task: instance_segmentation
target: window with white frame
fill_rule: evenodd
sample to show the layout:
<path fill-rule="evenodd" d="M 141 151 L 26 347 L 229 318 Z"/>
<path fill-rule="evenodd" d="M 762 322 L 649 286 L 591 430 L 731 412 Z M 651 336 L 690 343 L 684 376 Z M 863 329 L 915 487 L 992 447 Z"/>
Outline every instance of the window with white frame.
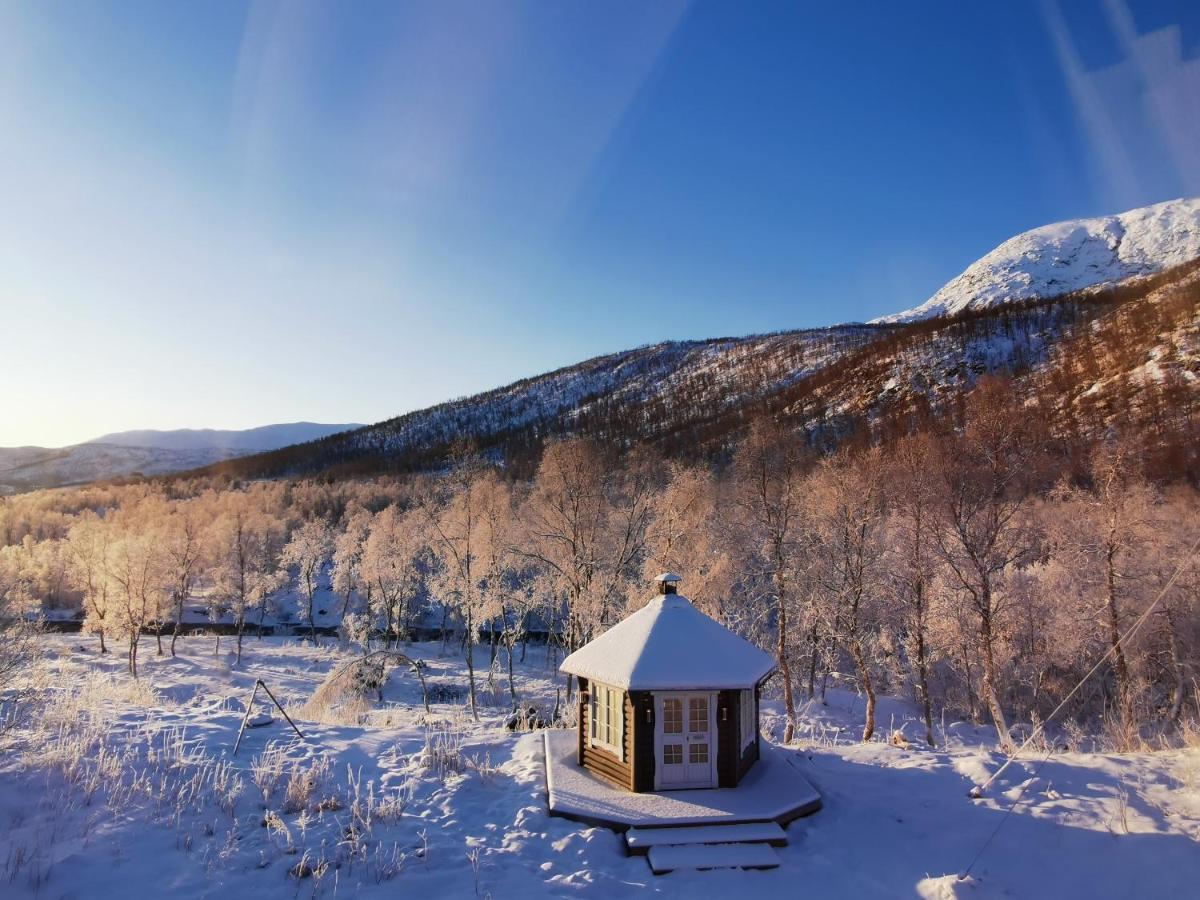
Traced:
<path fill-rule="evenodd" d="M 740 709 L 740 723 L 741 745 L 743 751 L 755 741 L 757 734 L 757 729 L 755 697 L 754 689 L 740 691 L 739 705 Z"/>
<path fill-rule="evenodd" d="M 623 711 L 624 691 L 597 683 L 593 683 L 589 701 L 590 743 L 594 746 L 599 746 L 609 750 L 624 761 L 623 740 L 624 715 Z"/>

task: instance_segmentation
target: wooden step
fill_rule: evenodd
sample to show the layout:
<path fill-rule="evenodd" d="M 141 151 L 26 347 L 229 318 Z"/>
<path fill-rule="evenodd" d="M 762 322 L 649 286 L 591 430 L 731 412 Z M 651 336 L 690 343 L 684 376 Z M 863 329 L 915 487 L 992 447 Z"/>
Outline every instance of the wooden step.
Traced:
<path fill-rule="evenodd" d="M 652 872 L 657 875 L 682 869 L 703 870 L 722 868 L 765 869 L 777 868 L 780 864 L 780 859 L 774 848 L 764 843 L 727 843 L 721 844 L 659 845 L 649 847 L 647 858 Z"/>
<path fill-rule="evenodd" d="M 644 854 L 652 846 L 733 843 L 766 843 L 780 847 L 788 845 L 786 832 L 776 822 L 754 822 L 724 825 L 679 826 L 671 827 L 637 827 L 629 829 L 625 834 L 626 846 L 631 854 Z"/>

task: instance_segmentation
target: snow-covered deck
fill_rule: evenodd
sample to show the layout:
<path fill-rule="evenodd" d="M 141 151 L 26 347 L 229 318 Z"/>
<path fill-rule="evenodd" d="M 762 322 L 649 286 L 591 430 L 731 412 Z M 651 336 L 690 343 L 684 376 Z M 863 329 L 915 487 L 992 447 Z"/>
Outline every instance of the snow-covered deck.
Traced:
<path fill-rule="evenodd" d="M 576 762 L 577 733 L 572 730 L 547 730 L 545 734 L 546 777 L 551 814 L 622 831 L 630 827 L 701 825 L 772 821 L 782 824 L 820 809 L 820 795 L 799 770 L 791 755 L 764 741 L 760 744 L 762 756 L 735 788 L 635 793 L 616 788 L 582 768 Z"/>

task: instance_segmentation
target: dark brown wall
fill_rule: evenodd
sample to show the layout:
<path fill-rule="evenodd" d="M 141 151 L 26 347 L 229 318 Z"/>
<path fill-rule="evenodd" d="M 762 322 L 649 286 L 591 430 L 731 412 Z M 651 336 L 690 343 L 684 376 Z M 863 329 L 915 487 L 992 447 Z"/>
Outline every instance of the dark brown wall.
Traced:
<path fill-rule="evenodd" d="M 587 734 L 588 724 L 587 720 L 589 691 L 585 690 L 587 683 L 585 679 L 580 679 L 578 736 L 579 734 L 579 758 L 586 769 L 619 787 L 628 790 L 633 789 L 633 766 L 629 761 L 633 759 L 632 746 L 631 710 L 629 694 L 625 693 L 624 714 L 625 761 L 620 760 L 615 754 L 601 748 L 595 748 L 588 746 Z"/>
<path fill-rule="evenodd" d="M 737 691 L 723 690 L 717 693 L 716 720 L 717 752 L 717 767 L 718 787 L 735 787 L 740 774 L 740 764 L 738 734 L 739 710 L 739 697 Z"/>
<path fill-rule="evenodd" d="M 633 790 L 641 792 L 654 790 L 655 757 L 654 744 L 654 707 L 652 693 L 643 691 L 636 691 L 627 693 L 627 726 L 626 735 L 633 742 L 627 745 L 628 753 L 633 765 Z"/>

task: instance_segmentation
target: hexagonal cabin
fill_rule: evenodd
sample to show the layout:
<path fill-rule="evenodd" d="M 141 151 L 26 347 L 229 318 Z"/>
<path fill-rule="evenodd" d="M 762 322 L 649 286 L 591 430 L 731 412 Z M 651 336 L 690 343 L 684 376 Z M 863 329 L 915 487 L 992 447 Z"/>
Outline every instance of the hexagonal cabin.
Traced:
<path fill-rule="evenodd" d="M 776 671 L 774 661 L 768 654 L 696 609 L 676 588 L 681 579 L 670 572 L 657 577 L 658 594 L 648 604 L 563 660 L 560 669 L 579 678 L 578 764 L 621 788 L 637 792 L 697 788 L 734 788 L 759 757 L 758 711 L 762 683 Z"/>

